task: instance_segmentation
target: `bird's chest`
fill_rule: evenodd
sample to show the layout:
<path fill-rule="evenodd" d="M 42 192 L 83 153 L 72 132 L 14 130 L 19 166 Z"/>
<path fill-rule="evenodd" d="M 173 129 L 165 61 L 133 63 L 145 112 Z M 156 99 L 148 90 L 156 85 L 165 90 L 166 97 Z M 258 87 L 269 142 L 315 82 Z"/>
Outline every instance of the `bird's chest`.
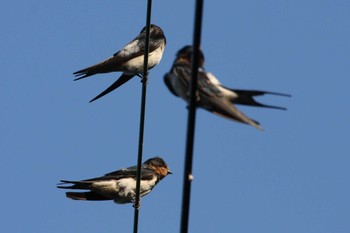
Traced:
<path fill-rule="evenodd" d="M 131 59 L 127 62 L 124 65 L 124 73 L 132 75 L 139 74 L 143 73 L 144 59 L 144 55 L 142 55 Z M 149 52 L 148 61 L 148 69 L 151 69 L 159 63 L 162 57 L 164 46 L 160 46 L 160 47 L 150 53 Z"/>
<path fill-rule="evenodd" d="M 133 201 L 135 197 L 136 191 L 136 180 L 132 178 L 124 178 L 126 179 L 121 179 L 117 181 L 116 182 L 116 187 L 113 199 L 118 203 L 129 203 Z M 155 185 L 157 181 L 157 177 L 155 176 L 150 180 L 141 180 L 140 187 L 140 195 L 143 196 L 149 193 Z"/>

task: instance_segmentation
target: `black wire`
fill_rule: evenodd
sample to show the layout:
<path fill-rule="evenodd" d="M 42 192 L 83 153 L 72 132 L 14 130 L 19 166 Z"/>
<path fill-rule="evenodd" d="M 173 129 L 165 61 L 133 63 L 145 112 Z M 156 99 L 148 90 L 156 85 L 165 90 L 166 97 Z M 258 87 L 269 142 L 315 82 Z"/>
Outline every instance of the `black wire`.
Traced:
<path fill-rule="evenodd" d="M 150 26 L 151 16 L 152 0 L 148 0 L 147 6 L 146 27 L 145 49 L 144 58 L 144 65 L 143 70 L 144 72 L 142 76 L 142 86 L 141 103 L 140 118 L 139 139 L 138 154 L 137 169 L 136 192 L 135 200 L 134 205 L 135 210 L 134 213 L 134 225 L 133 232 L 136 233 L 138 232 L 139 209 L 140 205 L 140 194 L 141 172 L 142 161 L 143 147 L 144 125 L 145 118 L 146 98 L 146 94 L 148 78 L 148 60 L 149 48 Z"/>
<path fill-rule="evenodd" d="M 186 142 L 185 163 L 183 185 L 183 191 L 182 210 L 180 232 L 183 233 L 188 233 L 189 213 L 190 205 L 191 183 L 193 177 L 192 174 L 193 152 L 195 131 L 196 105 L 196 97 L 197 83 L 199 60 L 199 53 L 201 37 L 202 16 L 203 12 L 203 0 L 196 0 L 195 15 L 194 29 L 193 42 L 193 48 L 191 70 L 190 95 L 188 115 L 187 136 Z"/>

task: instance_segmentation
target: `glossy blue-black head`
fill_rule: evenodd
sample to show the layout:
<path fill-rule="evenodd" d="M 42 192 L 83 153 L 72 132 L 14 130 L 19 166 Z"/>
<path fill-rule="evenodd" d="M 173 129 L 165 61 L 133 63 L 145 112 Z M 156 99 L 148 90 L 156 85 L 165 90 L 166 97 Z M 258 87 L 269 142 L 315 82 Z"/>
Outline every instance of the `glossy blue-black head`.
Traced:
<path fill-rule="evenodd" d="M 189 45 L 186 45 L 177 52 L 177 59 L 185 59 L 189 61 L 191 61 L 193 51 L 193 47 Z M 204 55 L 200 48 L 199 50 L 199 66 L 203 66 L 204 64 Z"/>

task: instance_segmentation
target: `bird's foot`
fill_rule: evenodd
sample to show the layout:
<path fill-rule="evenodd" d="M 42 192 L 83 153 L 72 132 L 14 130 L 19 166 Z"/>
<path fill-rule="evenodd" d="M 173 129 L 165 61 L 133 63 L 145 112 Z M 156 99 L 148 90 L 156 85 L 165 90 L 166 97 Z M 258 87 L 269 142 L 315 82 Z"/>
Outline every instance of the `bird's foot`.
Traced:
<path fill-rule="evenodd" d="M 135 198 L 132 200 L 133 206 L 135 209 L 140 209 L 141 205 L 141 200 L 137 201 L 136 200 Z"/>
<path fill-rule="evenodd" d="M 143 85 L 147 85 L 148 83 L 148 76 L 147 78 L 146 76 L 142 78 L 141 81 Z"/>

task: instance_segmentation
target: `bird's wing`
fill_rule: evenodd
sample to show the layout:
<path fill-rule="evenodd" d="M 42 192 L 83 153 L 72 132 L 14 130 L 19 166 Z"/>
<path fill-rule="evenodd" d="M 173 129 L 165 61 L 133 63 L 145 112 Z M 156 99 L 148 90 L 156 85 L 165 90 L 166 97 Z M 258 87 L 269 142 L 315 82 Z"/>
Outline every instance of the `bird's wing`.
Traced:
<path fill-rule="evenodd" d="M 198 90 L 200 99 L 199 100 L 199 105 L 207 110 L 216 114 L 233 120 L 251 125 L 257 129 L 261 129 L 258 122 L 249 118 L 242 112 L 237 109 L 230 101 L 220 86 L 220 82 L 215 78 L 215 76 L 210 73 L 203 70 L 199 70 L 198 79 Z"/>
<path fill-rule="evenodd" d="M 115 57 L 124 62 L 136 57 L 143 55 L 144 55 L 145 49 L 145 34 L 141 33 L 129 43 L 122 49 L 113 55 L 113 57 Z M 151 40 L 151 36 L 150 38 L 149 45 L 149 53 L 150 53 L 157 49 L 162 44 L 162 40 Z"/>
<path fill-rule="evenodd" d="M 176 79 L 178 86 L 183 88 L 182 92 L 185 93 L 184 99 L 189 99 L 189 91 L 191 79 L 191 68 L 189 62 L 178 61 L 180 62 L 176 62 L 169 73 L 165 74 L 164 79 L 165 84 L 172 93 L 177 96 L 182 96 L 178 92 L 173 85 L 172 79 Z M 220 89 L 216 87 L 207 75 L 203 68 L 199 68 L 198 72 L 197 85 L 197 99 L 198 101 L 201 95 L 210 96 L 216 96 L 220 97 L 221 95 Z"/>
<path fill-rule="evenodd" d="M 174 95 L 178 97 L 179 97 L 178 93 L 177 93 L 172 84 L 171 79 L 177 78 L 170 72 L 169 72 L 164 75 L 164 79 L 163 79 L 165 84 L 170 92 Z"/>
<path fill-rule="evenodd" d="M 122 74 L 119 78 L 106 89 L 98 95 L 88 102 L 90 102 L 90 103 L 100 98 L 116 89 L 128 81 L 136 75 L 130 75 Z"/>
<path fill-rule="evenodd" d="M 209 97 L 215 97 L 222 98 L 223 96 L 223 94 L 220 89 L 217 83 L 215 81 L 214 83 L 212 77 L 216 78 L 211 73 L 207 72 L 202 69 L 199 69 L 198 74 L 198 87 L 197 87 L 201 94 L 202 94 Z"/>
<path fill-rule="evenodd" d="M 111 198 L 107 198 L 97 193 L 93 192 L 66 192 L 66 196 L 71 199 L 76 200 L 85 200 L 96 201 L 111 200 Z"/>
<path fill-rule="evenodd" d="M 108 173 L 104 176 L 99 178 L 100 179 L 104 179 L 104 180 L 108 179 L 112 179 L 131 178 L 136 178 L 137 174 L 137 167 L 135 166 L 134 166 L 127 168 L 118 170 L 113 172 Z M 142 165 L 141 170 L 141 179 L 144 180 L 149 180 L 153 178 L 154 173 L 155 172 L 147 167 L 148 166 Z"/>

